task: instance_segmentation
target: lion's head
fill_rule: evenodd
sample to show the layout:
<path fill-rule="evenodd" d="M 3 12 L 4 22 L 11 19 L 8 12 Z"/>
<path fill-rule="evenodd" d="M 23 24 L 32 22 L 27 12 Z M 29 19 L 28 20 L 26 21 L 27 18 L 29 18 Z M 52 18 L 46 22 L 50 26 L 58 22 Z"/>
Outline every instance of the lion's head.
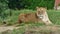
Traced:
<path fill-rule="evenodd" d="M 43 7 L 36 7 L 37 11 L 37 15 L 39 18 L 43 18 L 43 16 L 45 13 L 47 9 Z"/>
<path fill-rule="evenodd" d="M 47 24 L 51 24 L 53 23 L 49 20 L 46 10 L 47 12 L 47 9 L 43 7 L 36 7 L 37 9 L 37 15 L 41 20 Z"/>

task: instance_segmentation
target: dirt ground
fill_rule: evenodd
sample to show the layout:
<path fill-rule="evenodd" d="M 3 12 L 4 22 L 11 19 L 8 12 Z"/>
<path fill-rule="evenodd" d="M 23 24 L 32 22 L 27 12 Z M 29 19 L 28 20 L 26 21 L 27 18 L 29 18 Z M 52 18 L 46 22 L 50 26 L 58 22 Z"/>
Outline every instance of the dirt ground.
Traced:
<path fill-rule="evenodd" d="M 46 31 L 47 33 L 46 34 L 50 33 L 51 34 L 59 34 L 60 32 L 60 26 L 55 26 L 57 25 L 53 26 L 38 26 L 40 27 L 34 26 L 31 27 L 27 25 L 23 26 L 25 27 L 25 31 L 24 34 L 45 34 Z M 13 26 L 0 26 L 0 33 L 5 31 L 9 30 L 13 31 L 11 30 L 16 29 L 23 27 L 21 26 L 17 27 Z"/>

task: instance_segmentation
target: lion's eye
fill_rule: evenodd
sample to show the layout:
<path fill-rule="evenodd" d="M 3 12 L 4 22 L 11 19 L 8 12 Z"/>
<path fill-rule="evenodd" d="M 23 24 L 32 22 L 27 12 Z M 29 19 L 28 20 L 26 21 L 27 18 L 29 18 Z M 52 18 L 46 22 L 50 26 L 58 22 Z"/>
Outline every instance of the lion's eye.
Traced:
<path fill-rule="evenodd" d="M 38 10 L 38 14 L 41 14 L 40 10 L 39 12 Z"/>
<path fill-rule="evenodd" d="M 40 11 L 37 12 L 40 13 Z"/>

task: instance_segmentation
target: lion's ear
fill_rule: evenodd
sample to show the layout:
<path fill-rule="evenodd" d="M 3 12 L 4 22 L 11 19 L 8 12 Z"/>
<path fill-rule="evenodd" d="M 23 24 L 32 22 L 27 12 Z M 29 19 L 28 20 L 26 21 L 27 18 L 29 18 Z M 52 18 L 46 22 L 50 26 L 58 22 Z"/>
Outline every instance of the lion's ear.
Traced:
<path fill-rule="evenodd" d="M 40 8 L 38 7 L 37 5 L 36 9 Z"/>
<path fill-rule="evenodd" d="M 47 11 L 47 7 L 43 7 L 46 9 Z"/>

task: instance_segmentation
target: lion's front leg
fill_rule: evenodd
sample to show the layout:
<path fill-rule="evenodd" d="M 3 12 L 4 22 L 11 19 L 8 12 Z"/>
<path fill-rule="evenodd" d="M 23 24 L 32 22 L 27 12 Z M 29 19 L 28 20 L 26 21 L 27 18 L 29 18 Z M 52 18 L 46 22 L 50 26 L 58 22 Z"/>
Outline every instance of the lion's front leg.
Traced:
<path fill-rule="evenodd" d="M 52 23 L 49 19 L 47 13 L 45 16 L 44 14 L 42 21 L 47 25 L 52 24 Z"/>

